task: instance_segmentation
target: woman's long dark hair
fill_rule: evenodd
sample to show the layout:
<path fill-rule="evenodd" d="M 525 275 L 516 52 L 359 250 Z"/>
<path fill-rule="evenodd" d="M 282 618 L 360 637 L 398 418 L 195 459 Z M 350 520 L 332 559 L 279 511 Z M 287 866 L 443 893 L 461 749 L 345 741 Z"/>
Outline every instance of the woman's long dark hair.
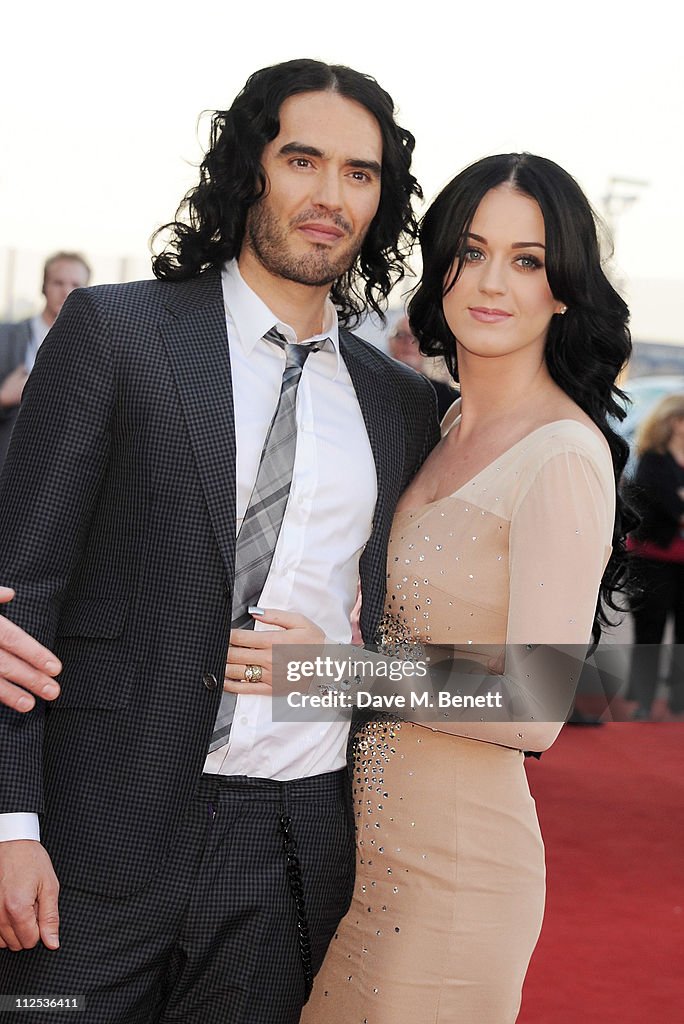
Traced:
<path fill-rule="evenodd" d="M 408 306 L 411 324 L 424 354 L 443 356 L 454 379 L 458 380 L 456 340 L 444 316 L 443 301 L 449 271 L 457 264 L 449 288 L 461 273 L 469 229 L 481 200 L 492 189 L 505 183 L 538 202 L 545 224 L 546 272 L 552 295 L 567 306 L 566 314 L 552 316 L 544 354 L 551 377 L 600 429 L 610 447 L 617 488 L 629 454 L 628 443 L 612 428 L 610 419 L 624 419 L 626 395 L 614 383 L 631 354 L 628 308 L 603 271 L 595 216 L 586 197 L 574 179 L 552 160 L 526 153 L 489 156 L 467 167 L 443 189 L 424 216 L 419 235 L 423 259 L 422 278 Z M 621 610 L 613 596 L 630 590 L 624 539 L 637 520 L 618 490 L 613 540 L 613 551 L 602 580 L 593 631 L 595 642 L 600 638 L 601 626 L 612 624 L 606 609 Z"/>
<path fill-rule="evenodd" d="M 412 197 L 422 198 L 421 188 L 409 170 L 415 141 L 411 133 L 395 124 L 393 99 L 374 79 L 345 66 L 331 65 L 308 59 L 297 59 L 260 70 L 251 75 L 229 110 L 213 112 L 209 148 L 201 164 L 199 183 L 186 194 L 173 221 L 156 231 L 153 240 L 162 232 L 171 232 L 163 250 L 153 260 L 154 275 L 165 280 L 186 280 L 239 255 L 244 235 L 248 209 L 268 192 L 268 184 L 261 163 L 263 148 L 279 134 L 279 109 L 288 97 L 305 92 L 332 91 L 365 107 L 376 118 L 382 134 L 383 151 L 380 204 L 354 266 L 332 284 L 331 296 L 343 323 L 353 322 L 368 307 L 382 317 L 388 294 L 407 271 L 407 259 L 418 229 L 412 206 Z"/>

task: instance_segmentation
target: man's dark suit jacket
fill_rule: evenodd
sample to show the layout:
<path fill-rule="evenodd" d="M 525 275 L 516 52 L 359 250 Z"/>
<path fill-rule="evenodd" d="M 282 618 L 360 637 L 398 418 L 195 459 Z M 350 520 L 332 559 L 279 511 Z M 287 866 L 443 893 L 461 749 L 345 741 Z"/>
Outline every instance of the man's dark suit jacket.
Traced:
<path fill-rule="evenodd" d="M 23 364 L 31 338 L 31 320 L 27 319 L 19 322 L 0 325 L 0 383 L 19 366 Z M 18 405 L 8 408 L 0 406 L 0 472 L 2 467 L 19 407 Z"/>
<path fill-rule="evenodd" d="M 0 484 L 0 580 L 18 593 L 4 613 L 56 651 L 64 665 L 60 700 L 24 716 L 0 708 L 0 811 L 42 811 L 41 834 L 61 882 L 108 895 L 125 895 L 145 885 L 160 867 L 172 832 L 198 785 L 219 702 L 229 636 L 235 541 L 235 439 L 228 343 L 220 275 L 213 270 L 184 283 L 150 281 L 79 290 L 71 294 L 42 348 L 27 386 Z M 355 387 L 376 462 L 378 493 L 372 533 L 360 562 L 363 596 L 361 629 L 372 640 L 384 606 L 387 536 L 397 499 L 438 437 L 434 393 L 425 379 L 343 330 L 340 347 Z M 339 500 L 355 502 L 353 490 Z"/>

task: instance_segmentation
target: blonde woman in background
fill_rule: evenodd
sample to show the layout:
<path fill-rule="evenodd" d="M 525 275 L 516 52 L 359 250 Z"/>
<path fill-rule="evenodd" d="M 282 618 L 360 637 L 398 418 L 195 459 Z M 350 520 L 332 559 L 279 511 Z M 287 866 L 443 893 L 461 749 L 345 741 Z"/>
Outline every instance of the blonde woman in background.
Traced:
<path fill-rule="evenodd" d="M 630 675 L 628 697 L 638 702 L 632 716 L 637 721 L 651 721 L 653 702 L 657 686 L 660 649 L 668 619 L 672 617 L 674 624 L 673 652 L 668 679 L 669 691 L 668 710 L 673 716 L 684 713 L 684 662 L 678 651 L 684 640 L 684 393 L 664 397 L 644 421 L 637 435 L 637 467 L 631 487 L 633 503 L 641 514 L 642 522 L 628 540 L 634 580 L 639 592 L 631 605 L 634 627 L 634 647 Z"/>

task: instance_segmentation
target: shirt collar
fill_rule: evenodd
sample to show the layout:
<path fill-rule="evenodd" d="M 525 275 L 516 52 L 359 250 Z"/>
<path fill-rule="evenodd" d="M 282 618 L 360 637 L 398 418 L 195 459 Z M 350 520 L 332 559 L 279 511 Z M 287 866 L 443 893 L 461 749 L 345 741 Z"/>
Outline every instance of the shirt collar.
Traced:
<path fill-rule="evenodd" d="M 234 325 L 238 339 L 247 355 L 251 354 L 255 346 L 274 325 L 288 342 L 295 343 L 297 339 L 293 327 L 279 320 L 264 302 L 249 286 L 242 277 L 239 271 L 237 260 L 231 260 L 224 265 L 221 276 L 224 301 L 228 313 Z M 337 311 L 328 297 L 324 309 L 324 330 L 311 338 L 301 339 L 307 343 L 326 338 L 330 339 L 334 350 L 335 364 L 334 379 L 338 375 L 340 368 L 340 344 Z"/>

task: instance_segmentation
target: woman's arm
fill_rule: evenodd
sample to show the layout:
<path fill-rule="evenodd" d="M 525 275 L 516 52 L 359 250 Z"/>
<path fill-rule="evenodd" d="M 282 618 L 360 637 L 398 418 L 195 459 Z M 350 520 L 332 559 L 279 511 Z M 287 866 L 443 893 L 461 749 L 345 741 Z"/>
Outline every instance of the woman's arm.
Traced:
<path fill-rule="evenodd" d="M 510 594 L 507 641 L 503 666 L 490 664 L 489 671 L 460 649 L 430 646 L 414 652 L 415 660 L 430 659 L 426 676 L 391 677 L 381 672 L 388 662 L 401 660 L 397 652 L 360 650 L 349 645 L 327 645 L 325 650 L 341 664 L 347 659 L 366 662 L 370 666 L 361 688 L 380 695 L 405 697 L 407 711 L 401 716 L 440 731 L 520 749 L 545 750 L 554 742 L 570 710 L 589 641 L 601 578 L 609 555 L 614 515 L 614 487 L 609 462 L 605 472 L 590 458 L 574 452 L 562 452 L 549 458 L 520 497 L 511 523 L 509 564 Z M 311 654 L 325 642 L 321 631 L 301 615 L 268 610 L 260 619 L 283 630 L 276 633 L 237 630 L 232 633 L 225 687 L 237 693 L 272 693 L 272 645 L 289 644 L 310 645 Z M 488 707 L 481 714 L 453 707 L 438 711 L 440 692 L 475 694 L 488 698 Z M 252 663 L 262 667 L 262 683 L 245 682 L 244 666 Z M 411 711 L 411 694 L 427 692 L 431 707 Z M 282 680 L 276 680 L 276 692 L 282 696 L 285 690 Z M 491 705 L 497 693 L 503 698 L 500 709 Z M 327 678 L 315 678 L 313 686 L 334 682 Z"/>

